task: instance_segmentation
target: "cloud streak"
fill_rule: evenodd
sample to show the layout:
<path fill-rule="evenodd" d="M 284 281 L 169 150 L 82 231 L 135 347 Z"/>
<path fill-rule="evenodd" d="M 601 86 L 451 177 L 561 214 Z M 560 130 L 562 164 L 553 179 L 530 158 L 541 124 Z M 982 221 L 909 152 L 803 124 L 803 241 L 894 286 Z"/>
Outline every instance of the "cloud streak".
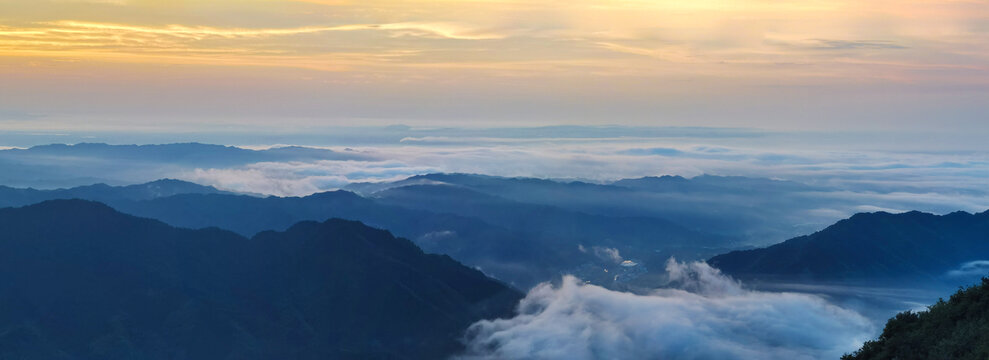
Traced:
<path fill-rule="evenodd" d="M 503 39 L 502 35 L 485 33 L 469 29 L 460 25 L 448 23 L 411 22 L 376 24 L 356 24 L 332 26 L 314 26 L 287 28 L 250 29 L 242 28 L 220 28 L 205 26 L 168 25 L 155 27 L 109 23 L 101 23 L 77 21 L 55 21 L 41 24 L 54 26 L 36 30 L 0 32 L 0 35 L 21 35 L 52 36 L 60 34 L 71 35 L 96 35 L 101 34 L 125 37 L 131 34 L 145 34 L 162 35 L 191 40 L 202 40 L 213 37 L 231 39 L 282 36 L 328 32 L 340 32 L 370 30 L 393 31 L 402 31 L 406 34 L 413 34 L 463 40 Z"/>
<path fill-rule="evenodd" d="M 241 55 L 260 54 L 274 55 L 299 54 L 299 49 L 292 46 L 259 46 L 258 41 L 265 38 L 280 37 L 292 37 L 330 33 L 369 31 L 386 33 L 391 37 L 414 37 L 456 40 L 480 40 L 501 39 L 502 35 L 475 30 L 458 24 L 445 22 L 407 22 L 372 24 L 350 24 L 330 26 L 311 26 L 284 28 L 226 28 L 206 26 L 168 25 L 156 26 L 65 20 L 60 21 L 42 22 L 27 27 L 0 26 L 0 51 L 5 50 L 15 53 L 25 53 L 45 51 L 62 51 L 98 49 L 106 53 L 120 53 L 158 51 L 189 53 L 237 53 Z M 330 53 L 353 53 L 353 49 L 339 49 Z M 216 40 L 225 41 L 218 47 Z M 372 60 L 376 57 L 369 55 L 368 60 Z"/>
<path fill-rule="evenodd" d="M 858 347 L 874 330 L 869 321 L 855 312 L 831 305 L 821 298 L 805 294 L 758 292 L 744 289 L 736 282 L 703 263 L 677 263 L 671 259 L 666 268 L 674 288 L 657 290 L 653 293 L 642 295 L 612 291 L 592 285 L 583 285 L 577 278 L 566 276 L 559 286 L 543 284 L 533 289 L 518 307 L 518 315 L 512 319 L 485 320 L 472 325 L 466 336 L 467 352 L 457 360 L 508 359 L 754 359 L 814 359 L 835 358 Z"/>
<path fill-rule="evenodd" d="M 961 277 L 984 276 L 989 276 L 989 260 L 980 260 L 968 262 L 963 264 L 957 269 L 950 271 L 946 274 L 951 277 Z"/>

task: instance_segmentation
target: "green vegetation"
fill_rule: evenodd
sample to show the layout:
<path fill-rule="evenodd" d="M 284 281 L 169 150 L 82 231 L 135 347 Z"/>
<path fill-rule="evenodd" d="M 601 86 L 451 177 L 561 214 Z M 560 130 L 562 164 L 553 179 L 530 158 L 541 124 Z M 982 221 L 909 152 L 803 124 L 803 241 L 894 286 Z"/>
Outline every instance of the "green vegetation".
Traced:
<path fill-rule="evenodd" d="M 959 290 L 946 302 L 942 299 L 922 312 L 903 312 L 890 319 L 878 340 L 866 342 L 862 348 L 854 353 L 843 356 L 842 360 L 893 359 L 973 359 L 984 360 L 989 359 L 989 278 L 982 278 L 982 284 Z"/>

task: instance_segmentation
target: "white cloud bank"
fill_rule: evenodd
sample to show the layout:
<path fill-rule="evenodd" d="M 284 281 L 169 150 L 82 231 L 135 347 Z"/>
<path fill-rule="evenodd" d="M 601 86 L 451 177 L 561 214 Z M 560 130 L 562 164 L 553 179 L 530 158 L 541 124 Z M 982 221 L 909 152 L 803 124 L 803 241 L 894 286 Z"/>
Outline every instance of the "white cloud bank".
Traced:
<path fill-rule="evenodd" d="M 534 288 L 520 304 L 517 316 L 511 319 L 485 320 L 471 325 L 466 337 L 467 352 L 457 360 L 509 359 L 834 359 L 857 348 L 872 335 L 874 328 L 868 320 L 857 313 L 830 304 L 820 297 L 805 294 L 761 292 L 743 289 L 740 284 L 704 263 L 679 263 L 671 259 L 666 266 L 674 288 L 662 289 L 646 295 L 612 291 L 594 285 L 585 285 L 575 277 L 567 276 L 558 288 L 547 283 Z"/>
<path fill-rule="evenodd" d="M 820 187 L 820 191 L 805 195 L 820 199 L 831 199 L 804 215 L 815 219 L 815 223 L 829 223 L 862 211 L 883 210 L 897 212 L 901 209 L 942 213 L 960 210 L 980 213 L 989 207 L 989 193 L 985 192 L 984 180 L 989 174 L 989 163 L 983 161 L 985 154 L 937 154 L 852 151 L 845 153 L 822 151 L 780 149 L 770 146 L 766 149 L 738 146 L 630 140 L 612 142 L 593 139 L 585 143 L 551 142 L 507 145 L 492 143 L 458 146 L 361 146 L 359 152 L 374 160 L 328 160 L 258 163 L 230 168 L 198 168 L 163 174 L 159 172 L 140 180 L 149 181 L 161 177 L 171 177 L 215 186 L 227 190 L 284 196 L 301 196 L 339 188 L 355 182 L 383 182 L 433 172 L 459 172 L 502 176 L 562 179 L 582 179 L 594 182 L 607 182 L 620 179 L 671 174 L 689 177 L 703 174 L 732 175 L 793 180 Z M 629 150 L 658 148 L 664 151 L 650 155 L 629 155 Z M 341 153 L 346 149 L 331 148 Z"/>
<path fill-rule="evenodd" d="M 416 174 L 433 172 L 437 169 L 423 166 L 411 166 L 395 161 L 320 160 L 311 162 L 262 162 L 234 168 L 214 168 L 206 169 L 198 168 L 175 175 L 173 177 L 197 183 L 211 185 L 221 189 L 241 192 L 280 196 L 302 196 L 343 187 L 354 182 L 366 182 L 397 181 Z"/>

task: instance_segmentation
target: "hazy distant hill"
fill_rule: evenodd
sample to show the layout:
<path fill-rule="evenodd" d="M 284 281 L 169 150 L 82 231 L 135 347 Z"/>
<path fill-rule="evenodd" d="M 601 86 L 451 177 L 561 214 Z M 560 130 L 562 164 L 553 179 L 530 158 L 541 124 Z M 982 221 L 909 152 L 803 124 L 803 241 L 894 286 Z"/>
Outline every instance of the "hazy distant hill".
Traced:
<path fill-rule="evenodd" d="M 368 159 L 368 156 L 355 152 L 339 152 L 323 149 L 292 146 L 260 150 L 254 150 L 229 146 L 194 143 L 181 143 L 154 145 L 113 145 L 98 143 L 81 143 L 74 145 L 57 144 L 36 146 L 26 149 L 0 150 L 0 168 L 5 169 L 0 175 L 0 184 L 21 187 L 50 188 L 68 187 L 99 183 L 141 182 L 156 178 L 173 177 L 178 173 L 198 168 L 230 167 L 261 162 L 309 161 L 328 160 L 353 160 Z"/>
<path fill-rule="evenodd" d="M 532 178 L 513 178 L 473 174 L 448 173 L 436 173 L 411 177 L 407 179 L 389 183 L 359 183 L 350 185 L 346 188 L 366 195 L 392 188 L 414 185 L 454 184 L 489 194 L 497 194 L 517 200 L 526 199 L 533 195 L 542 201 L 550 201 L 550 195 L 571 195 L 588 191 L 604 191 L 614 193 L 629 193 L 638 190 L 660 193 L 664 192 L 697 193 L 756 191 L 762 193 L 779 193 L 799 191 L 818 191 L 822 188 L 789 181 L 733 176 L 702 175 L 691 178 L 686 178 L 679 176 L 666 176 L 625 179 L 603 184 L 598 184 L 579 181 L 562 181 Z"/>
<path fill-rule="evenodd" d="M 117 209 L 130 214 L 158 219 L 175 226 L 194 228 L 215 226 L 249 236 L 264 230 L 282 230 L 301 220 L 323 220 L 334 217 L 361 221 L 411 239 L 427 251 L 446 254 L 524 289 L 588 262 L 612 263 L 614 259 L 602 259 L 587 248 L 602 247 L 618 249 L 622 255 L 660 267 L 671 254 L 684 259 L 700 259 L 730 249 L 732 239 L 688 229 L 661 219 L 649 218 L 613 217 L 580 213 L 545 205 L 532 205 L 483 194 L 467 189 L 449 186 L 396 188 L 388 191 L 386 196 L 367 198 L 345 191 L 324 192 L 304 197 L 260 197 L 218 193 L 214 189 L 187 183 L 166 181 L 175 188 L 188 188 L 192 193 L 141 199 L 132 194 L 147 194 L 136 190 L 147 188 L 156 183 L 126 187 L 99 186 L 50 191 L 43 191 L 0 188 L 0 205 L 24 205 L 43 200 L 74 197 L 103 201 Z M 30 192 L 32 197 L 17 196 L 20 192 Z"/>
<path fill-rule="evenodd" d="M 209 194 L 186 194 L 144 201 L 115 203 L 115 207 L 127 213 L 158 219 L 177 226 L 196 228 L 216 226 L 247 235 L 268 229 L 281 230 L 299 221 L 338 218 L 361 221 L 369 225 L 390 230 L 401 236 L 409 238 L 429 252 L 447 254 L 472 266 L 480 267 L 486 272 L 524 288 L 548 279 L 561 269 L 578 262 L 576 246 L 559 249 L 504 228 L 492 225 L 484 220 L 452 214 L 437 213 L 382 204 L 346 191 L 333 191 L 302 197 L 259 197 Z"/>
<path fill-rule="evenodd" d="M 410 208 L 463 215 L 483 219 L 487 222 L 521 233 L 555 246 L 574 247 L 578 244 L 613 247 L 628 255 L 651 260 L 659 267 L 672 254 L 674 248 L 690 248 L 695 254 L 682 253 L 681 256 L 696 256 L 712 249 L 724 249 L 738 246 L 731 237 L 720 236 L 693 230 L 660 218 L 650 217 L 608 216 L 578 212 L 547 205 L 534 204 L 511 200 L 452 185 L 412 185 L 393 188 L 375 193 L 373 198 L 383 203 Z"/>
<path fill-rule="evenodd" d="M 766 195 L 791 192 L 810 191 L 822 191 L 822 188 L 790 181 L 734 176 L 723 176 L 701 175 L 689 179 L 679 176 L 646 177 L 634 179 L 624 179 L 612 183 L 612 185 L 628 188 L 646 190 L 654 192 L 671 192 L 690 193 L 705 192 L 710 193 L 715 192 L 748 193 L 755 192 Z"/>
<path fill-rule="evenodd" d="M 877 340 L 866 342 L 860 350 L 842 357 L 843 360 L 933 359 L 976 360 L 989 359 L 989 278 L 983 278 L 981 284 L 957 291 L 948 301 L 941 300 L 920 312 L 903 312 L 888 321 L 881 335 Z"/>
<path fill-rule="evenodd" d="M 737 251 L 713 257 L 708 263 L 729 274 L 748 277 L 782 277 L 827 280 L 876 278 L 923 280 L 943 277 L 950 271 L 958 268 L 964 263 L 989 259 L 989 212 L 974 214 L 959 212 L 941 216 L 918 212 L 895 214 L 879 212 L 858 214 L 811 235 L 798 237 L 776 245 L 754 250 Z"/>
<path fill-rule="evenodd" d="M 300 221 L 309 220 L 321 221 L 330 218 L 340 218 L 359 221 L 392 231 L 400 236 L 412 239 L 426 251 L 447 254 L 524 288 L 549 279 L 560 271 L 585 261 L 577 249 L 576 245 L 555 249 L 504 228 L 492 225 L 479 219 L 412 209 L 382 204 L 346 191 L 324 192 L 305 197 L 259 197 L 225 193 L 191 183 L 169 180 L 122 187 L 98 185 L 58 190 L 40 190 L 0 187 L 0 206 L 23 206 L 46 200 L 79 198 L 104 202 L 125 213 L 157 219 L 172 225 L 189 228 L 218 227 L 231 230 L 244 236 L 251 236 L 264 230 L 284 230 Z M 167 193 L 164 189 L 178 190 L 183 189 L 190 193 L 158 197 L 150 197 L 145 195 Z M 159 189 L 150 193 L 145 189 Z"/>
<path fill-rule="evenodd" d="M 376 358 L 437 359 L 459 349 L 458 337 L 467 326 L 478 319 L 509 315 L 521 294 L 445 256 L 425 254 L 408 241 L 352 221 L 301 222 L 284 232 L 263 232 L 250 239 L 219 229 L 190 230 L 175 228 L 153 220 L 124 215 L 104 205 L 80 200 L 60 200 L 19 208 L 0 209 L 0 329 L 0 359 L 279 359 Z"/>
<path fill-rule="evenodd" d="M 830 189 L 786 181 L 756 178 L 702 175 L 690 179 L 677 176 L 651 177 L 621 180 L 607 184 L 527 178 L 514 178 L 469 174 L 427 174 L 389 183 L 351 184 L 344 188 L 369 196 L 375 197 L 409 187 L 445 185 L 527 204 L 552 206 L 566 210 L 611 217 L 654 218 L 663 219 L 692 230 L 732 237 L 749 243 L 762 245 L 782 241 L 788 238 L 818 230 L 836 220 L 832 215 L 820 216 L 818 209 L 833 207 L 844 208 L 848 205 L 827 196 Z"/>
<path fill-rule="evenodd" d="M 48 190 L 22 189 L 0 186 L 0 207 L 21 206 L 53 199 L 71 199 L 75 198 L 106 202 L 147 200 L 181 194 L 234 194 L 218 190 L 211 186 L 204 186 L 188 182 L 170 179 L 163 179 L 147 183 L 116 187 L 103 184 L 98 184 L 64 189 Z"/>
<path fill-rule="evenodd" d="M 330 159 L 341 160 L 365 158 L 359 154 L 336 152 L 324 149 L 295 146 L 282 147 L 260 150 L 254 150 L 230 146 L 196 143 L 181 143 L 142 145 L 115 145 L 100 143 L 82 143 L 73 145 L 57 144 L 35 146 L 27 149 L 13 149 L 0 151 L 0 158 L 25 158 L 48 159 L 61 157 L 102 159 L 109 160 L 132 160 L 161 163 L 177 163 L 207 165 L 227 165 L 266 161 L 321 160 Z"/>

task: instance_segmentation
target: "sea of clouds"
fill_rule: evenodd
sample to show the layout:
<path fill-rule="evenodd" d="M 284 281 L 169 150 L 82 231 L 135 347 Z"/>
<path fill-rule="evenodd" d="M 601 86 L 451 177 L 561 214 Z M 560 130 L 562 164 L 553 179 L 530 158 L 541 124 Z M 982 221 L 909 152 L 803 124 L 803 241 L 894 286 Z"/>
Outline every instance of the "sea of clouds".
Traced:
<path fill-rule="evenodd" d="M 368 146 L 357 148 L 368 160 L 327 160 L 304 162 L 257 163 L 228 168 L 192 168 L 170 173 L 170 177 L 211 185 L 225 190 L 279 196 L 300 196 L 340 188 L 352 183 L 396 181 L 414 175 L 439 172 L 471 173 L 515 177 L 532 177 L 605 183 L 625 178 L 665 175 L 695 176 L 705 174 L 784 179 L 814 185 L 820 190 L 806 196 L 814 198 L 807 204 L 822 204 L 819 208 L 807 209 L 806 218 L 815 223 L 829 223 L 859 212 L 879 211 L 898 212 L 916 210 L 937 213 L 957 211 L 981 212 L 989 208 L 989 195 L 984 186 L 984 179 L 989 176 L 989 163 L 983 162 L 977 154 L 945 154 L 856 151 L 827 151 L 702 144 L 661 143 L 630 139 L 602 141 L 595 139 L 584 141 L 569 140 L 555 143 L 547 140 L 508 144 L 494 143 L 441 145 L 425 144 L 390 146 Z"/>
<path fill-rule="evenodd" d="M 830 304 L 821 297 L 805 294 L 749 290 L 703 262 L 681 263 L 671 259 L 666 268 L 670 281 L 670 287 L 643 294 L 614 291 L 588 284 L 567 275 L 559 285 L 545 283 L 533 288 L 519 305 L 514 318 L 481 321 L 472 325 L 465 336 L 467 351 L 455 359 L 462 360 L 503 359 L 795 359 L 835 359 L 856 349 L 876 332 L 874 325 L 859 313 Z"/>
<path fill-rule="evenodd" d="M 298 196 L 337 189 L 356 182 L 387 182 L 425 173 L 452 172 L 604 182 L 645 176 L 678 175 L 689 177 L 704 174 L 742 176 L 792 180 L 820 187 L 819 193 L 845 206 L 822 206 L 806 216 L 838 220 L 856 212 L 883 210 L 892 212 L 914 210 L 943 213 L 959 210 L 979 212 L 989 209 L 989 194 L 984 185 L 989 173 L 988 149 L 983 142 L 946 141 L 931 134 L 843 133 L 779 133 L 740 129 L 698 128 L 565 127 L 486 129 L 424 129 L 398 127 L 339 129 L 327 133 L 299 134 L 278 137 L 254 135 L 212 139 L 214 143 L 237 144 L 244 148 L 261 149 L 291 144 L 331 149 L 340 154 L 359 154 L 359 158 L 250 163 L 224 167 L 148 163 L 100 162 L 96 159 L 50 159 L 50 165 L 33 158 L 30 164 L 38 179 L 55 176 L 76 182 L 54 186 L 75 186 L 103 182 L 114 184 L 132 184 L 170 177 L 214 186 L 226 190 L 265 195 Z M 120 143 L 120 139 L 107 135 L 94 134 L 86 137 L 26 138 L 8 144 L 26 147 L 27 141 L 92 142 L 104 141 Z M 170 142 L 157 138 L 147 139 L 156 143 L 211 140 L 175 135 Z M 44 187 L 48 185 L 23 181 L 2 185 Z M 137 141 L 129 135 L 126 143 Z"/>

